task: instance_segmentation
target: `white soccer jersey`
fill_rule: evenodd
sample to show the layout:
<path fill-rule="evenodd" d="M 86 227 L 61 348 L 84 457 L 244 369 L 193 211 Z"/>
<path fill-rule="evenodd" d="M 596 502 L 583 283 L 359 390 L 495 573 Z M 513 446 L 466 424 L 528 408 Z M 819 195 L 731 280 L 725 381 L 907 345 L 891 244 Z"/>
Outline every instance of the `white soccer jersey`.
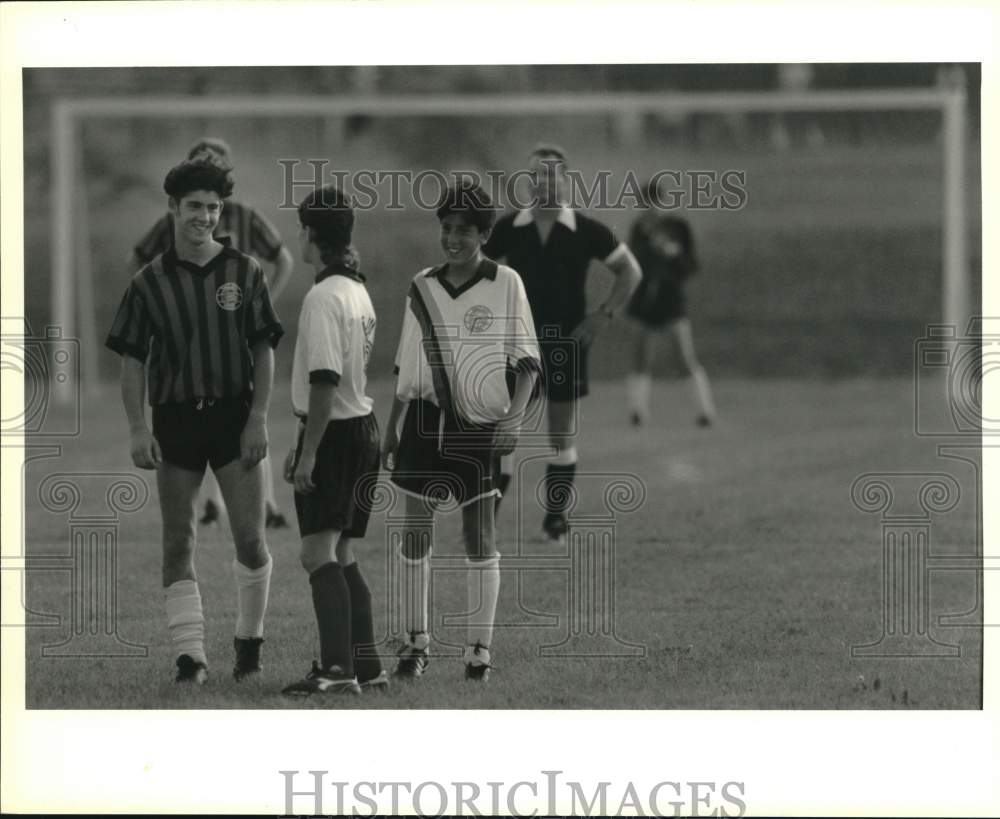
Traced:
<path fill-rule="evenodd" d="M 531 312 L 520 276 L 512 269 L 485 258 L 476 275 L 460 288 L 453 288 L 443 277 L 446 266 L 422 270 L 413 280 L 407 298 L 402 333 L 396 357 L 397 397 L 401 400 L 426 399 L 466 420 L 479 424 L 493 423 L 504 417 L 510 408 L 511 398 L 507 383 L 508 367 L 540 369 L 539 349 Z"/>
<path fill-rule="evenodd" d="M 336 385 L 331 419 L 344 419 L 367 415 L 372 411 L 373 401 L 366 393 L 366 370 L 375 338 L 376 319 L 373 306 L 360 274 L 348 268 L 335 267 L 324 270 L 305 296 L 300 313 L 292 373 L 292 400 L 295 413 L 302 417 L 308 414 L 310 383 L 330 383 Z"/>

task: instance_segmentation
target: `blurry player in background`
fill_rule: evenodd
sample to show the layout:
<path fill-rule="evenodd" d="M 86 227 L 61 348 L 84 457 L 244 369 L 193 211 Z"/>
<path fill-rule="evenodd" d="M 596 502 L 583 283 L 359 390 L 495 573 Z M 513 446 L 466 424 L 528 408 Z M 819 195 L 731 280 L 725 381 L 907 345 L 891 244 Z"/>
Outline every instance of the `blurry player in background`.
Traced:
<path fill-rule="evenodd" d="M 660 201 L 656 184 L 650 181 L 644 190 L 645 208 L 633 225 L 629 243 L 643 271 L 643 279 L 628 305 L 627 314 L 636 321 L 633 369 L 626 379 L 631 422 L 638 427 L 648 420 L 653 367 L 657 343 L 665 332 L 674 341 L 684 373 L 690 380 L 697 411 L 696 423 L 700 426 L 711 426 L 716 414 L 708 377 L 696 357 L 690 320 L 687 316 L 684 288 L 688 279 L 698 268 L 691 229 L 686 221 L 656 208 Z"/>
<path fill-rule="evenodd" d="M 566 154 L 557 145 L 537 145 L 530 157 L 533 207 L 501 217 L 484 249 L 488 256 L 511 265 L 522 277 L 541 344 L 544 386 L 548 410 L 549 437 L 556 454 L 546 470 L 544 533 L 551 540 L 564 540 L 568 525 L 566 515 L 576 471 L 577 453 L 571 437 L 577 401 L 589 393 L 587 365 L 588 351 L 597 336 L 607 328 L 617 311 L 624 306 L 643 276 L 631 251 L 603 223 L 578 212 L 565 203 L 567 195 Z M 587 313 L 585 292 L 588 269 L 593 259 L 602 262 L 615 276 L 614 285 L 604 304 Z M 501 493 L 510 482 L 509 465 L 499 476 Z"/>
<path fill-rule="evenodd" d="M 215 473 L 227 504 L 236 553 L 233 570 L 237 593 L 234 677 L 239 680 L 261 671 L 260 656 L 272 563 L 265 540 L 262 463 L 268 449 L 267 414 L 273 379 L 273 351 L 283 331 L 270 303 L 267 283 L 255 259 L 232 248 L 227 237 L 217 241 L 212 234 L 234 185 L 229 170 L 211 160 L 185 161 L 168 172 L 165 182 L 175 237 L 170 247 L 133 276 L 118 309 L 106 345 L 122 356 L 121 391 L 129 426 L 131 458 L 137 467 L 156 470 L 162 525 L 162 577 L 171 643 L 177 658 L 177 682 L 203 684 L 208 676 L 201 594 L 194 566 L 196 501 L 207 465 Z M 144 408 L 146 383 L 152 412 L 152 431 L 148 428 Z"/>
<path fill-rule="evenodd" d="M 283 244 L 280 235 L 267 219 L 250 206 L 229 199 L 222 212 L 214 234 L 216 238 L 228 236 L 236 249 L 274 265 L 273 280 L 269 281 L 271 298 L 276 300 L 290 279 L 294 264 L 292 255 Z M 168 212 L 157 221 L 135 246 L 128 262 L 130 275 L 134 273 L 171 246 L 173 238 L 173 216 Z M 231 151 L 227 143 L 218 138 L 204 137 L 191 146 L 187 159 L 208 158 L 232 169 Z M 203 511 L 199 520 L 202 525 L 218 521 L 225 507 L 214 474 L 209 470 L 202 488 Z M 270 528 L 282 528 L 288 525 L 276 502 L 269 458 L 265 463 L 265 483 L 266 525 Z"/>

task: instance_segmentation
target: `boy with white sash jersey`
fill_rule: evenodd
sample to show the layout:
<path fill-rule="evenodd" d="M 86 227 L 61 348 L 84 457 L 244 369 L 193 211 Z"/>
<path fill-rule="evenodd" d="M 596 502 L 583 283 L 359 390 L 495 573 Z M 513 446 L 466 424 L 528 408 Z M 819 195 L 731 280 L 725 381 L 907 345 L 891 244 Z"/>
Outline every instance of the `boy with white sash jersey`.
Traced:
<path fill-rule="evenodd" d="M 440 502 L 451 496 L 461 509 L 467 558 L 468 608 L 467 645 L 464 656 L 466 679 L 486 681 L 491 665 L 490 650 L 499 586 L 499 554 L 495 551 L 494 514 L 494 460 L 513 450 L 541 362 L 531 313 L 520 277 L 514 270 L 487 259 L 481 251 L 493 224 L 494 210 L 484 190 L 468 183 L 448 190 L 437 212 L 446 264 L 419 272 L 410 286 L 396 360 L 397 390 L 383 445 L 383 460 L 394 484 L 406 495 L 406 524 L 400 557 L 403 586 L 401 620 L 408 635 L 395 672 L 398 677 L 417 678 L 427 669 L 429 646 L 427 596 L 433 515 Z M 508 371 L 515 374 L 513 389 L 508 386 Z"/>

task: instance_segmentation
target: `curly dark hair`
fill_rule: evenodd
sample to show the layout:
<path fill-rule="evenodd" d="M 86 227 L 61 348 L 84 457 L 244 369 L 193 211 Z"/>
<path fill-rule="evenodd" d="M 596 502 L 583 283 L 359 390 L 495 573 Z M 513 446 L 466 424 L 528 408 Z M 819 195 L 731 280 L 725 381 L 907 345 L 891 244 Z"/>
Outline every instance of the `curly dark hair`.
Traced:
<path fill-rule="evenodd" d="M 209 159 L 199 159 L 195 160 L 185 160 L 171 169 L 166 176 L 163 187 L 168 196 L 178 201 L 192 191 L 202 190 L 216 192 L 223 200 L 231 196 L 234 186 L 234 181 L 230 170 Z"/>
<path fill-rule="evenodd" d="M 453 186 L 448 188 L 439 202 L 436 212 L 439 221 L 449 214 L 457 214 L 462 216 L 467 223 L 477 228 L 481 232 L 486 232 L 493 227 L 496 216 L 496 210 L 488 194 L 479 186 L 475 184 L 470 180 L 464 180 Z"/>
<path fill-rule="evenodd" d="M 300 224 L 309 231 L 310 240 L 316 244 L 320 251 L 322 261 L 327 265 L 339 263 L 356 270 L 360 262 L 358 255 L 351 242 L 355 218 L 353 209 L 349 199 L 336 185 L 332 184 L 316 189 L 297 206 Z"/>

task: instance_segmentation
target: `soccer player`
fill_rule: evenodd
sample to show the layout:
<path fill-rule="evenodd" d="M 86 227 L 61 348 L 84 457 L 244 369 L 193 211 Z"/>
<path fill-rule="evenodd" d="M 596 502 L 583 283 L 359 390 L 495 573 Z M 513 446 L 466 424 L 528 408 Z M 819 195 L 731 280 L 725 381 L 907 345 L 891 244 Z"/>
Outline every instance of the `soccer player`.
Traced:
<path fill-rule="evenodd" d="M 648 420 L 654 355 L 658 338 L 666 331 L 677 349 L 685 374 L 690 380 L 697 409 L 696 423 L 700 426 L 711 426 L 716 414 L 709 380 L 695 353 L 691 324 L 687 314 L 684 288 L 688 279 L 698 268 L 691 229 L 686 220 L 656 210 L 655 205 L 660 201 L 656 183 L 651 181 L 644 190 L 644 211 L 633 224 L 629 242 L 642 268 L 643 279 L 628 305 L 627 313 L 636 323 L 633 369 L 626 379 L 632 425 L 640 426 Z"/>
<path fill-rule="evenodd" d="M 301 537 L 301 564 L 308 574 L 319 635 L 321 661 L 303 679 L 284 688 L 285 695 L 306 696 L 316 693 L 359 693 L 363 688 L 384 689 L 389 681 L 375 652 L 370 592 L 353 553 L 352 539 L 364 537 L 370 513 L 369 490 L 379 468 L 379 432 L 371 398 L 366 395 L 366 370 L 374 342 L 377 321 L 351 241 L 355 213 L 341 191 L 332 185 L 315 190 L 299 206 L 301 259 L 316 270 L 314 284 L 306 295 L 300 313 L 292 376 L 292 402 L 298 421 L 296 440 L 285 461 L 285 478 L 295 486 L 295 505 Z"/>
<path fill-rule="evenodd" d="M 228 200 L 215 230 L 215 237 L 229 236 L 234 247 L 274 266 L 274 275 L 269 284 L 272 299 L 277 299 L 291 277 L 294 263 L 291 253 L 284 245 L 280 235 L 270 222 L 254 208 L 233 200 Z M 167 251 L 172 243 L 173 232 L 172 215 L 168 210 L 147 232 L 134 247 L 128 263 L 129 274 L 133 274 L 158 255 Z M 188 153 L 188 159 L 203 158 L 211 159 L 228 168 L 233 168 L 230 146 L 224 141 L 214 137 L 203 137 L 193 144 Z M 198 522 L 208 524 L 218 521 L 224 507 L 218 485 L 210 471 L 206 476 L 202 491 L 203 511 Z M 283 528 L 288 525 L 277 503 L 269 459 L 264 465 L 266 512 L 265 522 L 268 528 Z"/>
<path fill-rule="evenodd" d="M 437 211 L 445 263 L 419 272 L 410 286 L 396 361 L 396 393 L 384 438 L 383 460 L 394 484 L 404 493 L 406 521 L 400 555 L 403 593 L 401 619 L 407 635 L 394 675 L 412 679 L 423 675 L 429 661 L 428 594 L 433 517 L 440 502 L 450 495 L 461 509 L 467 565 L 468 621 L 464 661 L 467 680 L 486 681 L 491 667 L 491 644 L 500 581 L 499 556 L 495 547 L 493 461 L 498 454 L 512 453 L 540 365 L 533 321 L 521 279 L 514 270 L 486 258 L 482 251 L 495 217 L 492 204 L 483 189 L 466 182 L 448 190 Z M 515 372 L 512 388 L 508 385 L 507 371 Z"/>
<path fill-rule="evenodd" d="M 563 541 L 568 527 L 566 515 L 578 458 L 572 430 L 578 400 L 588 394 L 588 354 L 590 346 L 629 298 L 643 275 L 628 246 L 618 241 L 608 226 L 573 209 L 567 203 L 566 153 L 558 146 L 543 144 L 536 147 L 530 157 L 530 177 L 532 181 L 532 207 L 501 217 L 484 249 L 487 256 L 509 263 L 522 276 L 541 345 L 550 441 L 556 452 L 546 471 L 544 497 L 546 506 L 542 529 L 549 539 Z M 592 260 L 599 260 L 615 274 L 615 283 L 604 304 L 587 313 L 585 294 L 587 273 Z M 499 478 L 502 492 L 510 480 L 509 469 L 503 469 Z"/>
<path fill-rule="evenodd" d="M 169 171 L 164 182 L 174 229 L 174 243 L 133 276 L 121 302 L 106 344 L 122 356 L 121 389 L 130 431 L 130 453 L 137 468 L 156 469 L 162 520 L 163 561 L 162 572 L 170 639 L 177 656 L 177 682 L 205 683 L 207 674 L 202 603 L 195 571 L 195 503 L 207 464 L 216 475 L 227 505 L 237 553 L 233 566 L 237 590 L 238 612 L 234 639 L 236 680 L 258 672 L 272 563 L 264 537 L 263 460 L 268 449 L 267 414 L 273 375 L 273 351 L 283 331 L 270 303 L 267 285 L 258 262 L 212 236 L 234 183 L 229 171 L 212 161 L 184 161 Z M 143 403 L 148 371 L 148 399 L 152 407 L 152 433 L 147 425 Z"/>

